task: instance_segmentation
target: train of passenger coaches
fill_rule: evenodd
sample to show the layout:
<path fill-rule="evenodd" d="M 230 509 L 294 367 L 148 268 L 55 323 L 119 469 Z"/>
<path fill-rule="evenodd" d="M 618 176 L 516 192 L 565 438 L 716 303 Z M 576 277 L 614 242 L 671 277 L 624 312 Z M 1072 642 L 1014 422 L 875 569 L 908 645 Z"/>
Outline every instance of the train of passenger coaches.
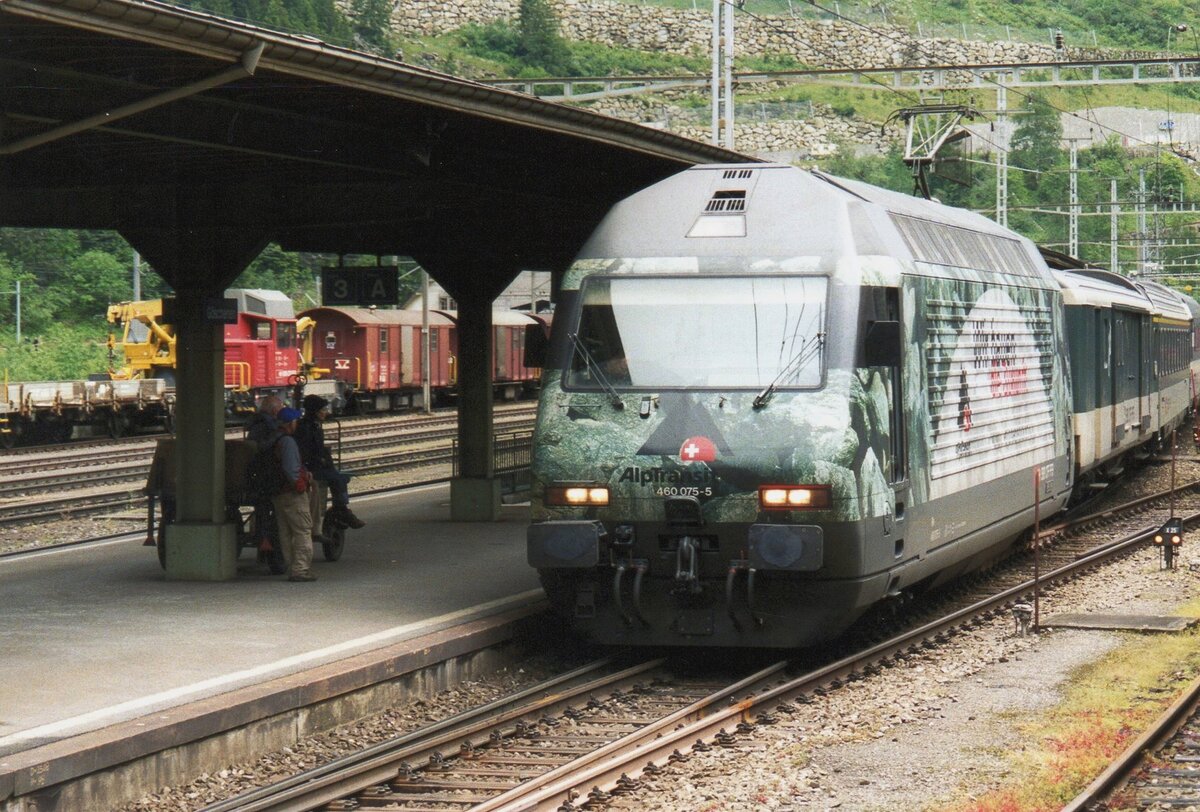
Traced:
<path fill-rule="evenodd" d="M 1044 518 L 1117 475 L 1128 459 L 1160 447 L 1196 408 L 1198 304 L 1162 285 L 1071 265 L 983 216 L 825 174 L 781 165 L 695 166 L 617 203 L 565 273 L 548 346 L 532 458 L 532 516 L 526 551 L 554 608 L 593 642 L 621 645 L 803 647 L 831 639 L 879 601 L 929 588 L 999 558 L 1033 527 L 1036 505 Z"/>

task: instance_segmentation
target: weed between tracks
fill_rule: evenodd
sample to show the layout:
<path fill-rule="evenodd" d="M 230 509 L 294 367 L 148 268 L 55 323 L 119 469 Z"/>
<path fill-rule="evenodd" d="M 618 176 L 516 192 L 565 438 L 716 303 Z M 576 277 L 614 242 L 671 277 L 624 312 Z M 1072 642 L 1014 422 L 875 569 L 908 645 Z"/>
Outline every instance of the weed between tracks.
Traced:
<path fill-rule="evenodd" d="M 1017 717 L 1014 721 L 1026 744 L 1007 755 L 1012 767 L 1007 784 L 976 798 L 932 806 L 933 812 L 1055 812 L 1077 795 L 1165 710 L 1200 670 L 1200 629 L 1180 634 L 1149 634 L 1125 633 L 1126 641 L 1103 659 L 1077 669 L 1064 687 L 1062 702 L 1034 718 Z M 1179 607 L 1173 614 L 1200 618 L 1200 599 Z"/>

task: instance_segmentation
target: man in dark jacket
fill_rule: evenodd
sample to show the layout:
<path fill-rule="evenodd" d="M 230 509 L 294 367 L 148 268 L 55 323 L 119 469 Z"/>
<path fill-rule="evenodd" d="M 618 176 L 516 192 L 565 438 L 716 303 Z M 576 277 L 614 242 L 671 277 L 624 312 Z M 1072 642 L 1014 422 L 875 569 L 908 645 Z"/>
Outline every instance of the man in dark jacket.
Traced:
<path fill-rule="evenodd" d="M 259 449 L 265 449 L 274 443 L 281 433 L 281 429 L 278 415 L 285 405 L 282 399 L 275 395 L 270 395 L 264 398 L 258 410 L 248 423 L 246 430 L 246 437 L 257 444 Z"/>
<path fill-rule="evenodd" d="M 330 451 L 326 445 L 322 423 L 329 413 L 328 400 L 316 395 L 308 395 L 303 399 L 304 415 L 295 434 L 305 467 L 312 472 L 315 478 L 326 483 L 332 496 L 332 507 L 330 514 L 335 522 L 357 530 L 366 524 L 349 509 L 348 483 L 351 477 L 337 469 Z"/>
<path fill-rule="evenodd" d="M 246 438 L 254 443 L 257 450 L 263 452 L 273 448 L 283 432 L 278 416 L 285 404 L 281 398 L 275 395 L 269 395 L 263 399 L 258 409 L 247 424 L 246 431 Z M 265 496 L 254 503 L 255 523 L 260 549 L 265 554 L 270 553 L 274 546 L 271 541 L 271 519 L 272 500 L 270 496 Z"/>

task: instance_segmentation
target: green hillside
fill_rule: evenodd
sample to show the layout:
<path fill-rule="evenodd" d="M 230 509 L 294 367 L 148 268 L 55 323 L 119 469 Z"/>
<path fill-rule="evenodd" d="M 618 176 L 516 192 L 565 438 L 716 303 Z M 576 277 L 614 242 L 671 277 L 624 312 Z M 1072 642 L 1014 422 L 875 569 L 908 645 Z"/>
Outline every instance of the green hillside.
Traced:
<path fill-rule="evenodd" d="M 990 39 L 1007 38 L 1033 42 L 1049 42 L 1052 31 L 1062 30 L 1068 46 L 1089 47 L 1095 45 L 1103 47 L 1161 50 L 1167 48 L 1169 32 L 1171 50 L 1192 51 L 1199 49 L 1190 27 L 1200 24 L 1200 7 L 1178 0 L 1143 0 L 1135 4 L 1119 0 L 905 0 L 871 3 L 825 0 L 812 4 L 797 0 L 747 0 L 744 12 L 759 15 L 793 15 L 808 19 L 831 19 L 840 13 L 843 17 L 868 24 L 889 23 L 907 27 L 916 34 L 976 38 Z M 689 9 L 710 9 L 712 0 L 619 0 L 640 5 L 658 5 Z M 1169 29 L 1179 23 L 1190 26 L 1182 37 Z"/>

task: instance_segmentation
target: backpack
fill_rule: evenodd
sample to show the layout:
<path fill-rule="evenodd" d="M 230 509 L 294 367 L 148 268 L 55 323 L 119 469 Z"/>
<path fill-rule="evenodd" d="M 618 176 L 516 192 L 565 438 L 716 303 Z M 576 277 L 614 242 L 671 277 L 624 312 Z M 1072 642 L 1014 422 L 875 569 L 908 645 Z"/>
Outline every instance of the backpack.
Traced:
<path fill-rule="evenodd" d="M 288 484 L 287 478 L 283 471 L 280 457 L 277 446 L 279 438 L 277 435 L 269 444 L 257 451 L 251 461 L 247 474 L 247 495 L 252 502 L 267 502 L 273 497 L 283 491 Z"/>

